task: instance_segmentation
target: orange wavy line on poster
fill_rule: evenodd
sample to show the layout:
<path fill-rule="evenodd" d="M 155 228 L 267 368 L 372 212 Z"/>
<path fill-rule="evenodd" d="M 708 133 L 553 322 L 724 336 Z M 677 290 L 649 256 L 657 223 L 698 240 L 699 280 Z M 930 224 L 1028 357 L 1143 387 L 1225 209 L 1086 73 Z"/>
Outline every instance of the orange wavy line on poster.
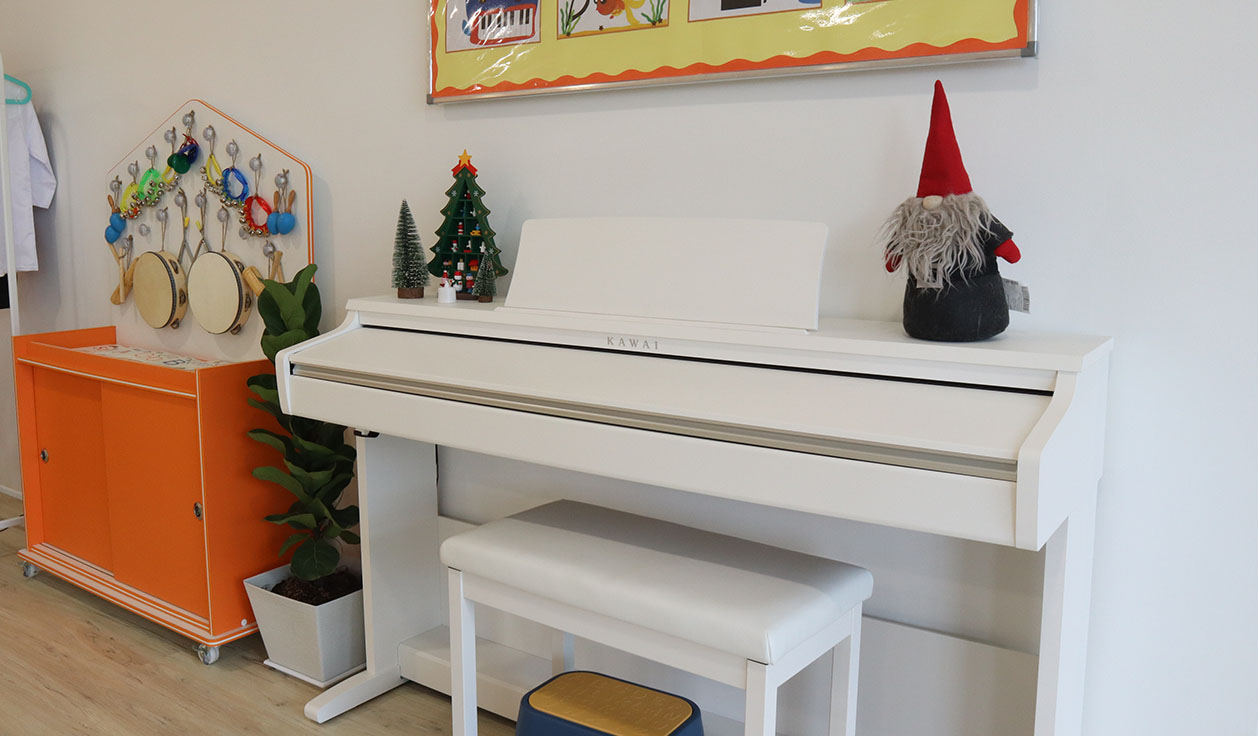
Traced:
<path fill-rule="evenodd" d="M 916 42 L 894 52 L 870 47 L 850 54 L 829 51 L 824 51 L 805 57 L 777 56 L 757 62 L 738 58 L 717 66 L 699 62 L 681 68 L 666 66 L 649 71 L 633 69 L 616 74 L 597 72 L 581 77 L 565 75 L 552 80 L 537 78 L 521 83 L 505 81 L 491 86 L 477 85 L 467 88 L 446 87 L 434 93 L 432 97 L 454 97 L 468 95 L 553 88 L 600 83 L 672 78 L 720 73 L 752 71 L 864 61 L 883 60 L 1018 49 L 1026 46 L 1028 35 L 1027 0 L 1015 0 L 1014 11 L 1017 32 L 1013 38 L 1003 42 L 993 43 L 971 38 L 941 47 Z M 431 70 L 434 88 L 437 75 L 435 47 L 437 30 L 435 13 L 430 13 L 431 37 L 434 43 Z"/>

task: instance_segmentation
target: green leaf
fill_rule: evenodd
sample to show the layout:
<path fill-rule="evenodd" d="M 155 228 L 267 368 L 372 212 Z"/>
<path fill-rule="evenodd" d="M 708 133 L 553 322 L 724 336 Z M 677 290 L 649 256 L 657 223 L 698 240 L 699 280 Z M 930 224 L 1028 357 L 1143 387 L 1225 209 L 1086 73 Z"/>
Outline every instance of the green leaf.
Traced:
<path fill-rule="evenodd" d="M 339 538 L 343 541 L 349 544 L 360 544 L 361 540 L 359 536 L 353 532 L 349 531 L 343 531 Z"/>
<path fill-rule="evenodd" d="M 310 504 L 310 508 L 318 519 L 325 520 L 330 524 L 335 525 L 335 521 L 332 515 L 331 509 L 320 499 L 316 497 L 312 497 Z"/>
<path fill-rule="evenodd" d="M 288 438 L 271 431 L 263 429 L 255 429 L 247 432 L 247 434 L 250 438 L 274 448 L 287 456 L 292 443 Z"/>
<path fill-rule="evenodd" d="M 322 314 L 321 296 L 317 288 L 312 284 L 302 303 L 305 314 L 305 318 L 303 323 L 303 327 L 311 337 L 316 336 L 319 332 L 319 325 Z"/>
<path fill-rule="evenodd" d="M 279 422 L 281 426 L 287 428 L 287 415 L 284 414 L 278 405 L 260 401 L 249 397 L 246 402 L 251 406 L 264 412 L 272 416 Z"/>
<path fill-rule="evenodd" d="M 287 327 L 284 323 L 280 309 L 269 289 L 263 291 L 259 296 L 257 302 L 257 310 L 264 322 L 266 334 L 280 334 L 286 331 Z"/>
<path fill-rule="evenodd" d="M 313 499 L 318 490 L 331 480 L 333 473 L 332 469 L 311 472 L 285 459 L 285 464 L 294 478 L 298 480 L 303 488 Z"/>
<path fill-rule="evenodd" d="M 293 446 L 304 455 L 316 460 L 323 462 L 332 463 L 337 459 L 338 455 L 336 448 L 331 447 L 294 436 L 292 439 Z"/>
<path fill-rule="evenodd" d="M 274 299 L 280 310 L 280 315 L 286 330 L 300 329 L 304 323 L 305 314 L 303 304 L 285 286 L 279 285 L 275 288 L 271 288 L 270 284 L 267 284 L 269 293 L 273 295 Z"/>
<path fill-rule="evenodd" d="M 288 550 L 294 545 L 301 542 L 306 539 L 310 538 L 310 534 L 299 532 L 292 535 L 284 542 L 279 551 L 278 556 L 283 557 Z"/>
<path fill-rule="evenodd" d="M 344 445 L 344 438 L 347 428 L 342 425 L 327 423 L 321 423 L 320 431 L 316 435 L 316 441 L 325 446 L 330 447 L 338 447 Z"/>
<path fill-rule="evenodd" d="M 259 479 L 275 483 L 288 490 L 304 503 L 309 503 L 311 499 L 304 489 L 301 483 L 290 475 L 273 466 L 263 466 L 254 469 L 252 474 Z"/>
<path fill-rule="evenodd" d="M 264 520 L 274 524 L 286 524 L 296 529 L 302 529 L 313 530 L 317 529 L 318 522 L 314 515 L 310 513 L 286 513 L 265 516 Z"/>
<path fill-rule="evenodd" d="M 265 373 L 252 376 L 245 381 L 248 386 L 256 386 L 273 390 L 277 389 L 277 378 L 275 374 L 271 373 Z"/>
<path fill-rule="evenodd" d="M 278 389 L 264 387 L 255 385 L 252 385 L 248 387 L 250 391 L 263 401 L 274 404 L 278 406 L 280 401 Z"/>
<path fill-rule="evenodd" d="M 353 504 L 342 508 L 335 508 L 331 509 L 332 516 L 336 523 L 342 528 L 349 529 L 359 524 L 359 508 Z"/>
<path fill-rule="evenodd" d="M 334 572 L 341 556 L 340 552 L 334 545 L 322 540 L 313 539 L 298 547 L 292 558 L 291 569 L 294 575 L 301 579 L 309 581 L 316 580 Z"/>
<path fill-rule="evenodd" d="M 299 303 L 305 301 L 307 292 L 311 286 L 314 275 L 317 270 L 317 265 L 313 262 L 304 267 L 296 274 L 289 287 L 293 295 Z"/>
<path fill-rule="evenodd" d="M 317 491 L 311 495 L 313 498 L 331 506 L 335 505 L 341 494 L 353 479 L 352 472 L 345 472 L 333 478 L 325 484 L 321 485 Z"/>
<path fill-rule="evenodd" d="M 282 350 L 305 341 L 309 336 L 305 330 L 300 328 L 290 330 L 278 335 L 264 334 L 260 341 L 263 352 L 271 362 L 275 361 L 276 355 Z"/>

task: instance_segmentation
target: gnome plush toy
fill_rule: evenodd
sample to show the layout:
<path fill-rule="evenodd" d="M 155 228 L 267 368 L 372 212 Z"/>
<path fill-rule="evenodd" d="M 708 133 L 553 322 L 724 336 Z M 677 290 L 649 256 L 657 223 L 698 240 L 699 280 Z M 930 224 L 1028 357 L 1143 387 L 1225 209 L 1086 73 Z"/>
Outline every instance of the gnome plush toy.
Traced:
<path fill-rule="evenodd" d="M 997 256 L 1015 264 L 1021 257 L 1010 230 L 991 214 L 985 202 L 973 190 L 955 138 L 949 107 L 942 84 L 936 80 L 930 125 L 917 195 L 903 202 L 885 223 L 882 233 L 886 269 L 892 273 L 903 265 L 908 276 L 903 308 L 903 323 L 906 334 L 919 339 L 956 342 L 983 340 L 999 334 L 1008 326 L 1009 316 L 1003 282 L 998 270 Z"/>

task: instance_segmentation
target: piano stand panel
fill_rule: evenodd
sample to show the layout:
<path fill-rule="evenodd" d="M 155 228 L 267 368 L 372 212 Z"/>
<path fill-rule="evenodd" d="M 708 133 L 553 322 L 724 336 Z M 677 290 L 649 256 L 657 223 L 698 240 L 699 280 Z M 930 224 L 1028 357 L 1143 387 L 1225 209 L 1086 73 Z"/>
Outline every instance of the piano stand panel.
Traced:
<path fill-rule="evenodd" d="M 434 447 L 386 435 L 371 438 L 356 437 L 356 444 L 367 661 L 366 670 L 332 687 L 308 703 L 304 711 L 308 718 L 321 723 L 405 682 L 399 671 L 398 644 L 446 622 L 440 596 L 445 567 L 440 565 L 437 498 L 436 456 Z"/>
<path fill-rule="evenodd" d="M 1061 736 L 1080 733 L 1082 722 L 1092 579 L 1096 501 L 1094 493 L 1076 509 L 1050 539 L 1046 547 L 1035 724 L 1035 736 Z"/>

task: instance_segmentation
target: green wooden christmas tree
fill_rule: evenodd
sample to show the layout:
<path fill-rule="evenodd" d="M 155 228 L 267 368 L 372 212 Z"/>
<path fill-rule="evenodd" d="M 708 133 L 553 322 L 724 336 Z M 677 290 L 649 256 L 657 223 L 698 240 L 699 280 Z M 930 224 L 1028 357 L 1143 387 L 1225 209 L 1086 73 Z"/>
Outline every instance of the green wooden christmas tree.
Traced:
<path fill-rule="evenodd" d="M 452 170 L 455 182 L 447 191 L 448 202 L 441 212 L 444 221 L 436 232 L 438 242 L 430 249 L 435 257 L 428 263 L 428 271 L 435 276 L 448 275 L 459 290 L 458 299 L 475 299 L 473 292 L 481 274 L 488 267 L 492 267 L 495 279 L 508 273 L 499 260 L 499 249 L 494 242 L 494 232 L 487 221 L 490 211 L 481 200 L 485 192 L 476 181 L 477 169 L 471 164 L 470 157 L 465 150 Z"/>
<path fill-rule="evenodd" d="M 475 280 L 472 290 L 473 295 L 477 297 L 479 302 L 492 302 L 496 293 L 496 269 L 487 268 L 481 268 Z M 486 247 L 482 246 L 482 256 L 479 261 L 483 264 L 491 261 L 487 258 Z"/>
<path fill-rule="evenodd" d="M 403 199 L 398 219 L 393 257 L 393 285 L 397 290 L 398 298 L 422 298 L 429 274 L 425 264 L 420 239 L 415 222 L 407 201 Z"/>

